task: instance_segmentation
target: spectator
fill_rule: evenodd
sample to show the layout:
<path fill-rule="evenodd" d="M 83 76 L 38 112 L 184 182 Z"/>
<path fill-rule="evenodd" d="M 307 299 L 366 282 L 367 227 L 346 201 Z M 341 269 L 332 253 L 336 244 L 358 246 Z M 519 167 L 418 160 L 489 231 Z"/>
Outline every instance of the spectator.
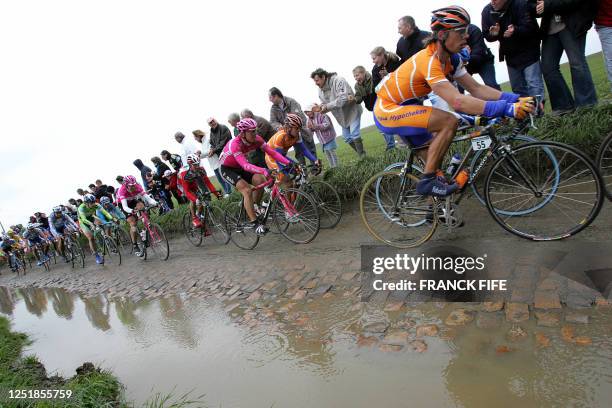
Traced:
<path fill-rule="evenodd" d="M 386 75 L 396 70 L 401 64 L 399 56 L 393 53 L 386 51 L 384 47 L 378 46 L 371 51 L 370 55 L 374 65 L 372 69 L 372 75 L 373 87 L 375 88 Z"/>
<path fill-rule="evenodd" d="M 363 66 L 358 66 L 353 69 L 353 75 L 356 82 L 355 85 L 355 93 L 354 97 L 350 94 L 348 98 L 349 102 L 353 101 L 357 104 L 363 102 L 368 111 L 373 111 L 376 98 L 376 94 L 374 91 L 372 76 L 369 72 L 367 72 Z M 388 150 L 395 148 L 395 140 L 393 135 L 383 134 L 384 139 Z"/>
<path fill-rule="evenodd" d="M 177 173 L 170 170 L 166 170 L 163 175 L 164 189 L 176 199 L 178 203 L 186 203 L 185 199 L 182 194 L 180 187 L 177 182 L 178 180 Z"/>
<path fill-rule="evenodd" d="M 233 138 L 228 127 L 224 125 L 218 123 L 215 118 L 210 117 L 207 121 L 211 129 L 210 138 L 210 149 L 208 153 L 209 158 L 215 154 L 218 158 L 222 152 L 225 145 L 228 142 Z"/>
<path fill-rule="evenodd" d="M 361 106 L 349 101 L 349 96 L 354 96 L 352 89 L 346 80 L 335 73 L 328 72 L 323 69 L 319 68 L 312 72 L 311 77 L 319 88 L 319 97 L 322 104 L 311 108 L 316 112 L 320 112 L 324 114 L 328 112 L 332 113 L 342 128 L 342 135 L 344 139 L 360 157 L 364 157 L 366 154 L 360 134 L 360 118 L 362 111 Z"/>
<path fill-rule="evenodd" d="M 137 168 L 140 172 L 143 183 L 143 186 L 145 190 L 149 189 L 150 187 L 146 179 L 146 174 L 150 172 L 152 173 L 152 171 L 149 167 L 144 165 L 142 161 L 140 159 L 136 159 L 133 163 Z"/>
<path fill-rule="evenodd" d="M 81 189 L 83 188 L 78 188 L 77 190 L 77 194 L 82 197 L 86 195 L 87 194 L 89 194 L 89 191 L 85 190 Z"/>
<path fill-rule="evenodd" d="M 219 156 L 215 154 L 210 155 L 211 146 L 210 143 L 210 138 L 206 137 L 206 135 L 204 131 L 198 129 L 198 130 L 191 131 L 197 143 L 201 146 L 200 153 L 200 158 L 206 158 L 210 167 L 214 172 L 216 176 L 217 180 L 221 186 L 224 192 L 226 197 L 231 193 L 231 187 L 221 176 L 219 169 L 220 165 L 219 160 Z"/>
<path fill-rule="evenodd" d="M 170 153 L 166 150 L 162 150 L 160 154 L 162 160 L 169 162 L 173 169 L 178 172 L 182 167 L 183 165 L 182 159 L 180 155 L 176 154 L 172 154 Z"/>
<path fill-rule="evenodd" d="M 110 187 L 102 183 L 103 182 L 99 179 L 95 181 L 95 188 L 94 186 L 95 192 L 93 189 L 92 192 L 98 200 L 102 197 L 106 196 L 107 197 L 111 199 L 112 199 L 112 195 L 113 191 L 109 191 Z"/>
<path fill-rule="evenodd" d="M 147 172 L 145 175 L 148 187 L 146 191 L 158 202 L 164 201 L 170 210 L 174 209 L 174 204 L 171 199 L 170 193 L 166 191 L 165 186 L 165 182 L 161 179 L 155 179 L 155 175 L 151 172 Z M 160 215 L 166 212 L 164 207 L 162 205 L 160 208 Z"/>
<path fill-rule="evenodd" d="M 599 0 L 599 5 L 597 14 L 595 19 L 596 29 L 599 35 L 602 46 L 604 61 L 606 65 L 609 82 L 612 90 L 612 0 Z"/>
<path fill-rule="evenodd" d="M 305 113 L 308 118 L 307 122 L 307 126 L 311 131 L 315 133 L 329 162 L 331 168 L 335 168 L 340 164 L 336 153 L 337 146 L 336 140 L 336 133 L 330 117 L 326 114 L 322 114 L 319 112 L 313 112 L 314 103 L 306 107 Z"/>
<path fill-rule="evenodd" d="M 234 137 L 238 135 L 240 133 L 236 126 L 237 124 L 240 120 L 240 116 L 236 113 L 231 113 L 228 117 L 228 123 L 232 126 L 233 130 L 233 135 Z"/>
<path fill-rule="evenodd" d="M 397 43 L 396 52 L 400 59 L 400 63 L 403 63 L 419 51 L 423 49 L 425 40 L 432 34 L 426 31 L 421 31 L 416 25 L 413 17 L 409 16 L 404 16 L 398 20 L 398 32 L 401 36 Z"/>
<path fill-rule="evenodd" d="M 182 152 L 180 154 L 181 158 L 182 166 L 187 166 L 187 162 L 186 160 L 187 156 L 196 152 L 196 149 L 193 143 L 185 139 L 185 135 L 180 132 L 175 132 L 175 140 L 180 144 L 182 148 Z"/>
<path fill-rule="evenodd" d="M 479 74 L 482 79 L 484 84 L 497 90 L 501 90 L 501 88 L 497 82 L 496 79 L 494 63 L 494 56 L 489 48 L 485 44 L 483 32 L 475 24 L 469 24 L 468 31 L 469 61 L 466 68 L 470 75 Z M 464 93 L 463 88 L 459 87 L 460 92 Z"/>
<path fill-rule="evenodd" d="M 597 97 L 590 70 L 585 57 L 586 34 L 592 26 L 597 10 L 596 0 L 537 0 L 535 8 L 536 14 L 542 17 L 541 23 L 542 47 L 542 70 L 548 89 L 552 110 L 560 114 L 570 111 L 577 107 L 597 104 Z M 560 71 L 560 60 L 564 51 L 568 57 L 574 93 L 573 97 Z"/>
<path fill-rule="evenodd" d="M 262 117 L 253 115 L 253 112 L 248 109 L 244 109 L 240 115 L 242 119 L 246 118 L 250 118 L 256 121 L 257 125 L 256 133 L 262 137 L 266 142 L 276 133 L 270 122 Z M 260 167 L 267 168 L 267 165 L 265 159 L 265 153 L 260 149 L 256 149 L 249 153 L 248 157 L 250 162 Z"/>
<path fill-rule="evenodd" d="M 513 92 L 522 96 L 544 95 L 544 85 L 540 63 L 540 41 L 538 35 L 538 25 L 525 0 L 491 0 L 490 4 L 485 7 L 482 12 L 482 31 L 486 40 L 490 42 L 499 41 L 499 55 L 500 61 L 506 61 L 510 82 Z"/>
<path fill-rule="evenodd" d="M 269 91 L 269 100 L 272 104 L 270 112 L 270 122 L 275 131 L 277 131 L 283 126 L 287 113 L 293 113 L 297 115 L 301 118 L 303 123 L 306 123 L 307 119 L 299 103 L 294 99 L 283 95 L 281 91 L 276 87 L 272 87 Z M 308 148 L 311 153 L 316 153 L 316 148 L 311 131 L 304 127 L 302 127 L 300 134 L 304 145 Z M 296 150 L 295 155 L 296 159 L 302 164 L 305 164 L 305 158 L 301 151 Z"/>
<path fill-rule="evenodd" d="M 155 175 L 154 176 L 155 180 L 161 180 L 165 171 L 170 170 L 169 166 L 162 162 L 162 161 L 159 156 L 155 156 L 151 158 L 151 161 L 154 165 L 156 169 Z"/>

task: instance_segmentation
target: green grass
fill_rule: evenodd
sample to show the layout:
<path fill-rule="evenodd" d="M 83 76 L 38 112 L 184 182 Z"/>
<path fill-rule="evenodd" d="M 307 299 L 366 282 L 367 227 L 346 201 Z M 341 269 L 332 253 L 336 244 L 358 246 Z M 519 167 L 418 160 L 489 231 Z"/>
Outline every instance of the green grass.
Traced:
<path fill-rule="evenodd" d="M 131 408 L 135 405 L 124 400 L 124 387 L 111 372 L 91 366 L 80 373 L 68 379 L 57 376 L 48 376 L 45 368 L 35 356 L 22 356 L 23 348 L 30 344 L 28 337 L 23 333 L 11 332 L 10 323 L 5 317 L 0 316 L 0 407 L 65 408 Z M 72 390 L 72 395 L 70 399 L 40 400 L 7 400 L 9 389 L 57 389 Z M 166 394 L 157 393 L 150 398 L 142 406 L 149 408 L 181 408 L 195 405 L 202 406 L 202 395 L 192 400 L 189 393 L 176 397 L 172 393 Z"/>

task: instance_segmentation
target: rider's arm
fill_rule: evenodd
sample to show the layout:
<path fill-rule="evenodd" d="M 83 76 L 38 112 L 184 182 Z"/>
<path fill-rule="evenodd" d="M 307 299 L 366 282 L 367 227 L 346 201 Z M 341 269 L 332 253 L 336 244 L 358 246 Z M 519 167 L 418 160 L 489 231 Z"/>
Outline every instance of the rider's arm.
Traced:
<path fill-rule="evenodd" d="M 287 166 L 290 162 L 286 157 L 272 148 L 266 143 L 262 144 L 261 149 L 273 159 Z M 245 160 L 244 157 L 243 160 Z M 263 174 L 265 173 L 260 173 Z"/>
<path fill-rule="evenodd" d="M 84 206 L 79 206 L 78 211 L 78 217 L 81 224 L 85 224 L 87 226 L 93 227 L 93 223 L 87 219 L 87 215 L 83 207 Z"/>
<path fill-rule="evenodd" d="M 195 203 L 197 201 L 197 197 L 191 190 L 188 182 L 184 180 L 184 178 L 179 176 L 178 181 L 182 187 L 184 194 L 188 199 L 190 201 Z"/>
<path fill-rule="evenodd" d="M 314 162 L 318 160 L 316 156 L 316 153 L 315 155 L 304 145 L 303 141 L 298 141 L 294 146 L 297 150 L 299 149 L 310 161 Z"/>
<path fill-rule="evenodd" d="M 53 237 L 58 237 L 59 235 L 56 229 L 55 228 L 54 224 L 52 220 L 51 219 L 49 223 L 50 231 Z"/>
<path fill-rule="evenodd" d="M 444 100 L 456 111 L 473 115 L 479 115 L 483 114 L 485 106 L 485 101 L 476 98 L 469 95 L 464 95 L 459 92 L 456 87 L 447 81 L 441 81 L 432 85 L 432 91 Z M 499 95 L 501 92 L 497 91 Z"/>
<path fill-rule="evenodd" d="M 243 153 L 238 154 L 234 154 L 234 158 L 239 165 L 240 165 L 242 169 L 251 173 L 261 174 L 266 176 L 269 174 L 268 170 L 252 164 L 247 160 Z M 287 161 L 284 157 L 272 149 L 268 150 L 271 151 L 277 156 L 274 156 L 275 160 L 279 155 L 283 159 L 283 163 Z"/>
<path fill-rule="evenodd" d="M 120 202 L 121 205 L 123 209 L 127 214 L 130 214 L 134 211 L 130 208 L 129 207 L 127 198 L 122 198 Z"/>

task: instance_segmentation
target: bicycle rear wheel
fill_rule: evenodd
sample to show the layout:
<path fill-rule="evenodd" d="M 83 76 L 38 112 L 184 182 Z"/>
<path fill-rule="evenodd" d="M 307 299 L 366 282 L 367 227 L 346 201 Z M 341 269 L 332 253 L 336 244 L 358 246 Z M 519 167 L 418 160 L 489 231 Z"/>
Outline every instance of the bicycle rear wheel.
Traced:
<path fill-rule="evenodd" d="M 258 243 L 260 237 L 256 234 L 255 230 L 248 225 L 249 221 L 246 215 L 246 212 L 243 207 L 242 201 L 230 204 L 225 212 L 225 224 L 231 240 L 239 248 L 247 250 L 253 249 Z"/>
<path fill-rule="evenodd" d="M 433 208 L 435 204 L 433 199 L 421 196 L 416 191 L 417 177 L 411 174 L 403 176 L 401 170 L 384 171 L 372 176 L 365 184 L 360 195 L 360 210 L 362 219 L 369 233 L 378 240 L 388 245 L 399 248 L 408 248 L 418 246 L 430 239 L 436 229 L 438 220 L 437 215 Z"/>
<path fill-rule="evenodd" d="M 187 238 L 191 244 L 197 247 L 201 245 L 203 238 L 203 227 L 195 228 L 193 224 L 190 211 L 184 214 L 182 222 L 183 230 Z"/>
<path fill-rule="evenodd" d="M 115 241 L 110 236 L 105 236 L 104 239 L 104 253 L 103 251 L 104 263 L 106 265 L 108 264 L 113 265 L 121 265 L 122 259 L 120 250 Z"/>
<path fill-rule="evenodd" d="M 132 248 L 132 243 L 128 232 L 121 226 L 117 226 L 113 232 L 113 238 L 117 246 L 121 250 L 125 252 L 123 253 L 131 252 Z"/>
<path fill-rule="evenodd" d="M 279 190 L 279 194 L 275 197 L 271 204 L 271 213 L 274 223 L 283 236 L 292 242 L 299 244 L 303 244 L 311 242 L 318 234 L 320 227 L 320 222 L 319 211 L 315 202 L 311 196 L 300 190 L 293 188 L 286 188 L 288 189 Z"/>
<path fill-rule="evenodd" d="M 488 209 L 493 218 L 506 230 L 520 237 L 536 241 L 547 240 L 558 240 L 574 235 L 588 226 L 595 218 L 601 209 L 604 191 L 600 175 L 588 157 L 572 146 L 554 142 L 543 141 L 525 144 L 512 149 L 512 153 L 496 159 L 487 177 L 485 187 L 485 196 Z"/>
<path fill-rule="evenodd" d="M 225 211 L 217 206 L 209 205 L 205 207 L 204 227 L 206 232 L 205 236 L 212 238 L 212 240 L 219 244 L 224 245 L 228 243 L 230 239 L 230 237 L 225 224 Z"/>
<path fill-rule="evenodd" d="M 342 215 L 342 205 L 340 197 L 336 190 L 333 186 L 326 182 L 318 180 L 312 180 L 303 186 L 303 190 L 313 198 L 318 209 L 320 220 L 320 228 L 326 229 L 335 227 L 340 222 Z"/>
<path fill-rule="evenodd" d="M 600 147 L 597 155 L 596 164 L 599 172 L 600 172 L 604 186 L 606 194 L 609 200 L 612 200 L 612 132 L 607 135 Z"/>
<path fill-rule="evenodd" d="M 169 244 L 164 232 L 162 228 L 157 224 L 151 223 L 147 232 L 148 239 L 147 240 L 149 247 L 157 257 L 161 260 L 167 260 L 169 256 Z"/>

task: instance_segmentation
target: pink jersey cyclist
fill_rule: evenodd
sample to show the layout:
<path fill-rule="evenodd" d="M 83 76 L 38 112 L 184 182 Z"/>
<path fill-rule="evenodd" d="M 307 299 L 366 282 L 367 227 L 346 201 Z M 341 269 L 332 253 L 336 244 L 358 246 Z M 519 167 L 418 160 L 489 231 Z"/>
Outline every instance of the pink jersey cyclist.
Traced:
<path fill-rule="evenodd" d="M 120 187 L 116 195 L 117 199 L 125 213 L 129 216 L 133 211 L 138 201 L 140 200 L 144 202 L 149 206 L 154 206 L 158 203 L 150 197 L 145 191 L 143 187 L 137 182 L 133 176 L 126 176 L 123 183 Z"/>

